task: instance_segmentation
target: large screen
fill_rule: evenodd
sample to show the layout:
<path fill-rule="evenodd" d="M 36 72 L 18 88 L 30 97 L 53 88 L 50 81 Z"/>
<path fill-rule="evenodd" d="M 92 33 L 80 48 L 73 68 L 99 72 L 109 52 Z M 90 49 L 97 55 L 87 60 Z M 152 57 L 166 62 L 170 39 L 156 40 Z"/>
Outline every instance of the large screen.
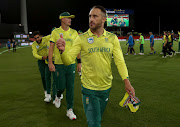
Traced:
<path fill-rule="evenodd" d="M 129 28 L 133 27 L 134 23 L 134 10 L 126 9 L 110 9 L 106 8 L 107 16 L 107 27 L 129 27 Z"/>
<path fill-rule="evenodd" d="M 110 27 L 114 26 L 117 27 L 129 27 L 129 15 L 127 14 L 107 14 L 107 26 Z"/>

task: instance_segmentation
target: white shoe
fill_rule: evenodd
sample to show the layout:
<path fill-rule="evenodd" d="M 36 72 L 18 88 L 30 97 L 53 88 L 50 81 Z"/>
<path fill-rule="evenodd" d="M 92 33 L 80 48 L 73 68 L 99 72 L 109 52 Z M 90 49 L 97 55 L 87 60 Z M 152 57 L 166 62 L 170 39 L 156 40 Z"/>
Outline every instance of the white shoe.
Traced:
<path fill-rule="evenodd" d="M 166 56 L 162 56 L 162 58 L 168 58 Z"/>
<path fill-rule="evenodd" d="M 47 94 L 44 100 L 44 101 L 49 103 L 51 100 L 51 94 Z"/>
<path fill-rule="evenodd" d="M 61 104 L 61 99 L 57 97 L 56 97 L 54 101 L 56 101 L 54 103 L 56 108 L 60 108 Z"/>
<path fill-rule="evenodd" d="M 62 93 L 60 99 L 62 100 L 63 99 L 63 95 Z"/>
<path fill-rule="evenodd" d="M 69 109 L 68 111 L 67 109 L 67 114 L 66 114 L 69 118 L 71 120 L 76 120 L 77 118 L 75 114 L 73 113 L 73 109 Z"/>
<path fill-rule="evenodd" d="M 133 54 L 136 55 L 136 53 Z"/>
<path fill-rule="evenodd" d="M 128 55 L 128 53 L 127 53 L 124 55 Z"/>
<path fill-rule="evenodd" d="M 44 91 L 45 97 L 46 99 L 47 95 L 47 91 Z"/>
<path fill-rule="evenodd" d="M 144 55 L 144 53 L 139 54 L 142 55 Z"/>

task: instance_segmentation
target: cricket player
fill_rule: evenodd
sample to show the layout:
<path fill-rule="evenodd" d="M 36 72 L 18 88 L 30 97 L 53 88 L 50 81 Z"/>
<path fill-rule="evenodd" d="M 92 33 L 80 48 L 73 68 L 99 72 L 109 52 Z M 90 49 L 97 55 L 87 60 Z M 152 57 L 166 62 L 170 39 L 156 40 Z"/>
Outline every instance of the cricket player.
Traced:
<path fill-rule="evenodd" d="M 178 31 L 179 38 L 179 42 L 178 53 L 180 53 L 180 31 Z"/>
<path fill-rule="evenodd" d="M 49 45 L 48 47 L 49 40 L 51 36 L 50 35 L 43 37 L 42 36 L 39 31 L 35 31 L 34 33 L 33 31 L 33 36 L 35 40 L 32 45 L 32 52 L 34 57 L 38 59 L 38 65 L 41 76 L 41 78 L 44 90 L 45 97 L 44 101 L 46 102 L 50 102 L 51 100 L 51 93 L 50 95 L 51 87 L 51 75 L 49 75 L 49 71 L 48 64 L 45 63 L 46 58 L 47 60 L 48 55 L 48 51 Z"/>
<path fill-rule="evenodd" d="M 13 52 L 16 52 L 16 48 L 17 42 L 13 39 L 12 38 L 13 48 Z"/>
<path fill-rule="evenodd" d="M 74 41 L 78 35 L 77 31 L 71 28 L 70 29 L 71 23 L 71 18 L 72 18 L 76 17 L 74 15 L 70 15 L 68 12 L 64 12 L 60 14 L 59 18 L 61 22 L 61 26 L 60 27 L 53 30 L 51 34 L 50 42 L 49 57 L 49 69 L 51 72 L 55 72 L 56 79 L 57 81 L 56 85 L 57 91 L 57 96 L 55 100 L 55 107 L 58 108 L 61 106 L 61 95 L 65 90 L 66 88 L 66 94 L 67 110 L 67 114 L 66 114 L 69 118 L 69 119 L 73 120 L 77 118 L 73 111 L 74 99 L 74 89 L 75 69 L 75 61 L 70 61 L 72 62 L 68 65 L 70 66 L 65 66 L 62 61 L 59 51 L 59 50 L 56 45 L 57 40 L 61 37 L 63 37 L 66 41 L 66 48 L 68 52 L 71 48 L 74 42 Z M 78 64 L 77 65 L 77 71 L 80 72 L 81 70 L 81 63 L 80 54 L 78 54 L 76 55 Z M 54 65 L 52 62 L 52 57 L 54 53 Z"/>
<path fill-rule="evenodd" d="M 65 39 L 61 38 L 57 40 L 57 47 L 61 52 L 61 56 L 62 60 L 65 65 L 70 65 L 81 51 L 82 69 L 82 74 L 81 78 L 82 86 L 83 104 L 88 124 L 88 127 L 100 127 L 103 114 L 107 104 L 109 98 L 109 94 L 112 86 L 112 79 L 113 79 L 111 66 L 112 58 L 113 53 L 115 63 L 117 66 L 120 75 L 125 84 L 125 88 L 128 93 L 135 96 L 135 91 L 130 82 L 128 78 L 129 78 L 127 68 L 123 56 L 119 41 L 116 35 L 109 32 L 104 29 L 104 24 L 106 20 L 106 11 L 104 7 L 98 5 L 93 7 L 90 11 L 89 16 L 89 25 L 90 29 L 86 32 L 78 37 L 76 39 L 70 51 L 66 48 L 67 42 Z"/>
<path fill-rule="evenodd" d="M 128 55 L 130 49 L 130 53 L 131 55 L 133 51 L 135 56 L 136 54 L 134 48 L 133 48 L 135 43 L 133 37 L 132 33 L 128 33 L 129 37 L 128 41 L 126 45 L 129 44 L 127 52 L 125 55 Z"/>
<path fill-rule="evenodd" d="M 168 44 L 169 42 L 168 47 L 169 51 L 173 53 L 175 56 L 176 54 L 176 53 L 173 49 L 173 42 L 174 38 L 173 37 L 173 32 L 172 35 L 170 31 L 168 31 Z"/>
<path fill-rule="evenodd" d="M 10 53 L 11 44 L 11 40 L 10 38 L 7 42 L 8 53 L 9 51 Z"/>
<path fill-rule="evenodd" d="M 119 22 L 119 26 L 122 27 L 126 27 L 126 24 L 123 17 L 121 17 L 121 21 Z"/>
<path fill-rule="evenodd" d="M 144 55 L 144 38 L 142 34 L 143 33 L 139 33 L 140 37 L 139 39 L 140 47 L 140 51 L 139 55 Z"/>
<path fill-rule="evenodd" d="M 163 48 L 163 52 L 164 56 L 163 54 L 162 58 L 167 58 L 166 54 L 168 53 L 170 56 L 171 57 L 172 57 L 172 53 L 168 50 L 169 45 L 168 40 L 168 36 L 166 31 L 164 31 L 164 39 Z"/>
<path fill-rule="evenodd" d="M 156 52 L 153 47 L 154 47 L 154 36 L 152 32 L 149 32 L 150 36 L 150 46 L 151 50 L 150 54 L 154 54 L 153 53 L 155 54 Z"/>
<path fill-rule="evenodd" d="M 118 15 L 116 13 L 112 19 L 110 24 L 113 26 L 117 26 L 118 22 Z"/>

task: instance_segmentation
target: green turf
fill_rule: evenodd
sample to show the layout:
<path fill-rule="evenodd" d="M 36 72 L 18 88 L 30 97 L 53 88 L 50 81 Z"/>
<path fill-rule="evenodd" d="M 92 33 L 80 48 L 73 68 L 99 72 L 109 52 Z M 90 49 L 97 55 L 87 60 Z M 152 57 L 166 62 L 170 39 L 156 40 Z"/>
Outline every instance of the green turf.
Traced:
<path fill-rule="evenodd" d="M 178 54 L 172 58 L 162 59 L 160 54 L 162 44 L 156 40 L 155 47 L 157 54 L 153 55 L 149 55 L 150 50 L 148 41 L 146 41 L 144 46 L 145 48 L 145 56 L 133 55 L 125 56 L 124 55 L 129 72 L 130 80 L 136 91 L 136 95 L 142 102 L 139 110 L 135 113 L 131 113 L 128 109 L 119 107 L 119 103 L 125 92 L 123 83 L 113 62 L 112 64 L 113 76 L 113 85 L 107 107 L 102 120 L 102 127 L 178 127 L 180 112 L 179 108 L 180 102 L 179 103 L 180 77 L 180 69 L 179 65 L 180 61 L 180 54 Z M 16 53 L 10 52 L 11 53 L 6 52 L 0 55 L 0 126 L 5 127 L 87 127 L 85 115 L 82 105 L 81 84 L 78 74 L 76 74 L 75 85 L 75 94 L 74 111 L 77 116 L 77 120 L 71 122 L 66 116 L 66 102 L 65 95 L 60 109 L 56 109 L 52 103 L 48 104 L 43 102 L 44 97 L 43 90 L 37 65 L 37 60 L 32 55 L 30 46 L 26 48 L 18 49 Z M 127 47 L 125 42 L 121 42 L 121 46 L 124 53 L 127 51 Z M 139 52 L 139 44 L 135 44 L 135 50 Z M 177 52 L 177 41 L 173 44 L 175 49 Z M 7 49 L 0 49 L 0 52 Z"/>

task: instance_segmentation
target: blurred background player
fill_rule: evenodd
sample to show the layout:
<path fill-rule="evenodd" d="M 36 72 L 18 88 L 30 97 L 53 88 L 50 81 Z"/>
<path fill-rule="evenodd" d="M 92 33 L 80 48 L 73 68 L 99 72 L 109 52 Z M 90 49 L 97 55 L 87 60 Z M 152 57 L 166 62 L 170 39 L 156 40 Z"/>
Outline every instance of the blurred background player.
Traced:
<path fill-rule="evenodd" d="M 65 90 L 66 88 L 66 95 L 67 109 L 67 113 L 66 115 L 72 120 L 77 118 L 73 111 L 74 101 L 74 89 L 75 69 L 75 61 L 72 62 L 71 65 L 67 66 L 64 65 L 61 58 L 59 51 L 59 50 L 56 45 L 57 40 L 60 38 L 64 38 L 66 41 L 66 47 L 68 52 L 70 50 L 72 46 L 74 41 L 78 35 L 77 31 L 71 28 L 70 29 L 71 23 L 71 18 L 72 18 L 76 17 L 67 12 L 64 12 L 60 14 L 59 18 L 61 22 L 61 26 L 60 27 L 53 30 L 51 34 L 50 42 L 49 57 L 49 69 L 51 72 L 55 72 L 56 79 L 57 81 L 56 85 L 57 91 L 57 96 L 55 100 L 55 107 L 58 108 L 61 106 L 61 95 Z M 78 72 L 81 71 L 81 65 L 80 54 L 78 54 L 77 59 L 78 64 L 77 65 L 77 70 Z M 53 65 L 52 59 L 54 53 L 54 63 Z"/>
<path fill-rule="evenodd" d="M 133 47 L 135 43 L 133 37 L 132 32 L 131 32 L 127 34 L 129 35 L 128 41 L 126 45 L 129 44 L 127 52 L 125 55 L 128 55 L 130 49 L 130 51 L 131 55 L 133 51 L 135 56 L 136 55 L 135 51 Z"/>
<path fill-rule="evenodd" d="M 142 34 L 143 33 L 139 33 L 140 37 L 139 39 L 140 47 L 140 51 L 139 55 L 144 55 L 144 38 Z"/>
<path fill-rule="evenodd" d="M 173 38 L 174 32 L 170 33 L 172 32 L 168 31 L 168 50 L 174 54 L 175 56 L 176 54 L 176 53 L 173 49 L 173 44 L 174 36 Z"/>
<path fill-rule="evenodd" d="M 164 34 L 162 38 L 162 43 L 163 41 L 162 48 L 162 52 L 159 54 L 164 54 L 163 51 L 164 43 L 166 42 L 167 36 L 167 31 L 163 31 Z"/>
<path fill-rule="evenodd" d="M 7 45 L 8 51 L 9 52 L 10 52 L 11 44 L 11 39 L 8 39 L 7 43 L 6 47 Z"/>
<path fill-rule="evenodd" d="M 178 53 L 180 53 L 180 31 L 178 31 L 179 39 L 179 44 L 178 49 Z"/>
<path fill-rule="evenodd" d="M 41 76 L 41 78 L 43 86 L 45 97 L 44 101 L 46 102 L 50 102 L 51 98 L 51 94 L 49 93 L 47 93 L 47 84 L 49 89 L 49 85 L 51 85 L 51 81 L 47 79 L 50 79 L 48 78 L 47 78 L 46 74 L 46 70 L 50 70 L 48 69 L 48 65 L 45 62 L 46 58 L 47 60 L 48 53 L 47 55 L 48 51 L 48 43 L 50 38 L 50 34 L 49 36 L 42 37 L 42 36 L 39 31 L 35 31 L 34 33 L 33 31 L 33 36 L 35 40 L 32 45 L 32 52 L 34 57 L 38 59 L 38 66 Z"/>
<path fill-rule="evenodd" d="M 153 47 L 154 47 L 154 36 L 152 32 L 149 32 L 150 36 L 150 46 L 151 50 L 150 54 L 154 54 L 153 53 L 155 54 L 156 52 Z"/>
<path fill-rule="evenodd" d="M 13 52 L 16 52 L 16 47 L 17 43 L 13 38 L 12 40 L 13 48 Z"/>
<path fill-rule="evenodd" d="M 162 58 L 166 58 L 166 53 L 168 53 L 172 58 L 172 55 L 168 49 L 169 45 L 168 40 L 168 35 L 166 31 L 164 33 L 164 41 L 163 48 L 163 52 L 164 56 L 163 54 Z"/>

